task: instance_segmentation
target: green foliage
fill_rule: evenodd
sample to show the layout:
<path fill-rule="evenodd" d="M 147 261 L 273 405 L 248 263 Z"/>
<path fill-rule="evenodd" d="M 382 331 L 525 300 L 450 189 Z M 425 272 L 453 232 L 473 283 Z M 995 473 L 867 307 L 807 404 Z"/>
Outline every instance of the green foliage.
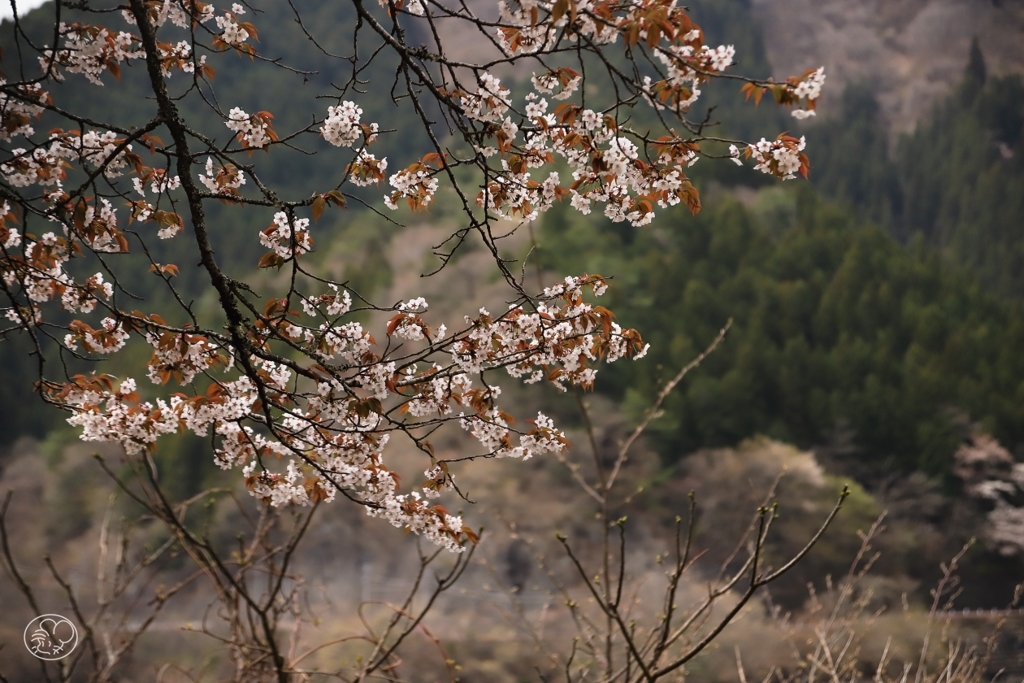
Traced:
<path fill-rule="evenodd" d="M 854 208 L 859 216 L 886 226 L 897 227 L 902 211 L 903 200 L 902 185 L 897 164 L 889 158 L 889 141 L 887 131 L 871 86 L 867 84 L 851 84 L 843 93 L 838 115 L 823 121 L 808 132 L 808 151 L 812 165 L 810 179 L 813 185 L 830 198 Z"/>
<path fill-rule="evenodd" d="M 965 74 L 965 81 L 972 82 L 984 86 L 987 76 L 987 70 L 984 59 L 977 36 L 972 39 L 967 67 Z"/>
<path fill-rule="evenodd" d="M 890 158 L 886 122 L 881 119 L 871 88 L 857 84 L 847 89 L 838 115 L 808 129 L 808 152 L 812 158 L 812 183 L 826 195 L 849 206 L 860 217 L 875 221 L 906 242 L 917 234 L 951 260 L 971 267 L 984 286 L 1014 297 L 1024 296 L 1024 191 L 1024 83 L 1019 75 L 989 78 L 976 40 L 959 89 L 939 105 L 929 118 L 919 123 L 913 134 L 903 137 L 896 146 L 895 158 Z"/>
<path fill-rule="evenodd" d="M 51 425 L 55 411 L 47 406 L 34 394 L 33 387 L 38 378 L 38 362 L 35 356 L 30 355 L 34 350 L 30 340 L 24 335 L 16 335 L 0 341 L 0 409 L 0 446 L 11 444 L 21 435 L 30 435 L 37 438 L 43 438 Z"/>
<path fill-rule="evenodd" d="M 822 200 L 807 186 L 762 191 L 749 207 L 725 196 L 696 218 L 681 211 L 669 213 L 649 229 L 637 230 L 564 212 L 552 212 L 544 222 L 538 256 L 543 266 L 556 271 L 614 274 L 611 307 L 621 312 L 621 323 L 641 330 L 653 347 L 647 360 L 605 371 L 599 388 L 625 400 L 626 408 L 638 416 L 666 380 L 710 342 L 729 317 L 736 321 L 725 344 L 665 402 L 665 415 L 652 424 L 652 435 L 669 463 L 700 447 L 732 445 L 757 433 L 804 447 L 827 443 L 846 427 L 853 429 L 855 449 L 845 467 L 868 481 L 889 471 L 921 469 L 936 476 L 947 475 L 964 416 L 981 421 L 1012 449 L 1024 446 L 1024 365 L 1017 352 L 1024 340 L 1022 305 L 987 293 L 963 270 L 953 267 L 924 246 L 904 247 L 875 225 L 859 225 L 846 211 Z"/>
<path fill-rule="evenodd" d="M 1024 296 L 1024 242 L 1021 232 L 1024 218 L 1024 147 L 1021 138 L 1021 127 L 1024 120 L 1024 87 L 1019 76 L 992 79 L 972 98 L 963 97 L 972 81 L 966 79 L 959 97 L 952 97 L 911 136 L 902 141 L 899 148 L 899 163 L 905 202 L 901 221 L 907 234 L 922 233 L 928 241 L 976 271 L 983 283 L 1002 292 L 1016 296 Z"/>
<path fill-rule="evenodd" d="M 190 432 L 169 435 L 161 444 L 155 455 L 154 460 L 161 485 L 175 500 L 184 500 L 198 493 L 215 481 L 215 473 L 219 472 L 211 457 L 212 450 L 209 439 L 203 439 Z"/>

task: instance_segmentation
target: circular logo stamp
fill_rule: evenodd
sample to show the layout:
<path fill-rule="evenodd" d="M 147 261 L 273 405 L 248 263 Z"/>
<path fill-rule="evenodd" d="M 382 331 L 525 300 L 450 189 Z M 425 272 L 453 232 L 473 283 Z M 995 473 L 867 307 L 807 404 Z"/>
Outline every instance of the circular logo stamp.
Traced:
<path fill-rule="evenodd" d="M 70 654 L 78 644 L 78 636 L 77 629 L 71 621 L 61 615 L 53 614 L 45 614 L 37 617 L 27 624 L 24 634 L 24 644 L 31 654 L 40 659 L 50 661 L 62 659 Z"/>

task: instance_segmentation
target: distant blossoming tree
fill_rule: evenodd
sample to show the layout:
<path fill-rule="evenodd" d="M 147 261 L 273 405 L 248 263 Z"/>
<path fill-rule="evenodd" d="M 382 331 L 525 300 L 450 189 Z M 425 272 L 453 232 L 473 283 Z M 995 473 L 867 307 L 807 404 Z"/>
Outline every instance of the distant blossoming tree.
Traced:
<path fill-rule="evenodd" d="M 465 524 L 434 501 L 456 485 L 447 461 L 437 457 L 428 437 L 444 423 L 455 422 L 479 442 L 477 456 L 526 458 L 568 447 L 563 433 L 542 413 L 522 426 L 498 406 L 501 389 L 491 379 L 501 368 L 516 380 L 590 388 L 599 363 L 643 356 L 647 349 L 638 332 L 616 325 L 611 312 L 590 302 L 608 286 L 600 275 L 573 275 L 539 292 L 527 291 L 517 269 L 499 254 L 497 239 L 563 200 L 585 215 L 600 209 L 609 219 L 643 227 L 659 209 L 683 203 L 696 213 L 701 203 L 686 174 L 708 141 L 722 143 L 720 155 L 784 179 L 808 173 L 803 140 L 785 134 L 751 144 L 708 137 L 703 123 L 686 117 L 711 79 L 736 78 L 749 99 L 769 94 L 799 119 L 813 114 L 825 76 L 821 68 L 778 83 L 731 75 L 734 47 L 705 45 L 705 34 L 676 0 L 499 0 L 496 8 L 442 0 L 381 0 L 379 7 L 353 0 L 352 54 L 322 58 L 351 66 L 351 74 L 299 130 L 278 130 L 271 111 L 250 112 L 216 98 L 214 62 L 239 59 L 288 67 L 258 53 L 258 13 L 249 5 L 218 6 L 197 0 L 129 0 L 117 13 L 59 0 L 50 41 L 40 46 L 21 34 L 0 86 L 0 280 L 6 300 L 4 335 L 27 333 L 39 352 L 42 396 L 67 411 L 84 440 L 118 442 L 130 457 L 145 459 L 165 435 L 186 431 L 213 438 L 219 467 L 240 470 L 251 493 L 272 506 L 303 505 L 344 495 L 369 511 L 457 552 L 475 537 Z M 308 267 L 316 238 L 314 222 L 330 207 L 343 208 L 368 186 L 384 186 L 383 206 L 428 209 L 443 187 L 455 197 L 463 216 L 445 259 L 473 232 L 487 245 L 510 292 L 507 310 L 479 312 L 448 325 L 432 320 L 423 297 L 382 308 Z M 361 69 L 385 52 L 398 58 L 389 96 L 419 117 L 426 146 L 415 162 L 397 169 L 371 151 L 386 130 L 365 118 L 359 101 Z M 156 115 L 127 125 L 91 118 L 61 105 L 61 81 L 84 78 L 109 92 L 126 67 L 144 71 Z M 339 178 L 311 178 L 301 197 L 287 197 L 266 182 L 252 153 L 294 146 L 319 135 L 334 148 Z M 257 263 L 236 263 L 212 246 L 206 208 L 219 201 L 253 226 L 234 239 L 257 242 L 267 250 Z M 408 437 L 426 456 L 425 483 L 404 494 L 384 458 L 389 438 Z M 124 287 L 122 274 L 142 267 L 161 279 L 172 307 L 149 311 Z M 151 348 L 148 364 L 76 375 L 66 367 L 113 356 L 142 343 Z M 209 280 L 220 308 L 209 319 L 178 293 L 175 277 Z M 157 262 L 158 240 L 192 240 L 199 264 Z M 472 64 L 455 58 L 445 42 L 468 32 L 478 34 L 489 52 Z M 255 267 L 280 269 L 279 290 L 258 292 L 229 274 Z M 200 99 L 224 125 L 213 137 L 185 117 L 182 98 Z M 390 310 L 387 327 L 372 334 L 352 317 L 360 310 Z M 86 11 L 96 22 L 61 22 L 69 8 Z M 44 133 L 33 128 L 43 114 L 63 124 Z M 632 124 L 637 108 L 650 110 L 644 126 Z M 411 42 L 412 26 L 428 41 Z"/>

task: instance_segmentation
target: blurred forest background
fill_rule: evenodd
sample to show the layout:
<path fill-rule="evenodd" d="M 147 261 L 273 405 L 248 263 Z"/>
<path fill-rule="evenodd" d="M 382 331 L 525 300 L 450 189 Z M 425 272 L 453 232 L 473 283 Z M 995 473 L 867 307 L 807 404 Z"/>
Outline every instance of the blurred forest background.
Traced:
<path fill-rule="evenodd" d="M 613 276 L 607 306 L 652 344 L 646 360 L 601 370 L 595 393 L 586 397 L 601 457 L 637 424 L 663 384 L 711 342 L 728 319 L 735 321 L 724 343 L 670 395 L 627 468 L 634 546 L 640 573 L 652 569 L 654 556 L 693 489 L 701 505 L 698 538 L 709 568 L 721 563 L 777 473 L 784 468 L 776 552 L 794 548 L 811 533 L 844 481 L 852 484 L 853 497 L 824 541 L 771 596 L 773 605 L 798 616 L 808 607 L 808 584 L 825 591 L 826 576 L 843 574 L 860 544 L 857 533 L 887 510 L 873 586 L 877 606 L 922 608 L 944 562 L 972 537 L 979 539 L 964 559 L 958 608 L 1002 608 L 1011 600 L 1024 568 L 1024 1 L 918 0 L 816 2 L 753 0 L 694 0 L 688 4 L 711 44 L 735 44 L 744 74 L 786 76 L 823 62 L 829 75 L 820 116 L 801 123 L 765 104 L 757 110 L 736 91 L 717 82 L 704 96 L 723 135 L 753 139 L 787 129 L 807 138 L 811 180 L 779 183 L 732 164 L 704 159 L 692 169 L 705 209 L 695 218 L 683 210 L 667 211 L 639 230 L 558 206 L 513 240 L 540 283 L 570 272 Z M 452 656 L 465 668 L 463 680 L 526 680 L 531 674 L 515 638 L 516 611 L 560 606 L 547 598 L 558 569 L 550 535 L 558 527 L 587 543 L 593 507 L 559 462 L 467 467 L 465 487 L 479 504 L 465 509 L 470 524 L 487 526 L 479 567 L 464 580 L 464 597 L 444 607 Z M 38 366 L 18 338 L 0 344 L 0 490 L 15 489 L 11 520 L 15 554 L 31 568 L 48 552 L 85 580 L 111 488 L 60 415 L 32 394 Z M 365 294 L 387 302 L 423 293 L 440 315 L 500 303 L 500 289 L 488 275 L 489 256 L 468 242 L 439 276 L 423 281 L 418 276 L 434 266 L 429 247 L 450 232 L 458 213 L 441 197 L 432 214 L 401 215 L 406 227 L 392 225 L 356 205 L 325 215 L 317 226 L 318 264 Z M 386 595 L 400 582 L 410 540 L 338 502 L 322 519 L 303 565 L 331 605 Z M 278 131 L 304 126 L 309 113 L 285 106 L 292 88 L 329 92 L 332 73 L 297 76 L 236 59 L 216 63 L 218 95 L 230 106 L 274 111 Z M 162 483 L 182 498 L 209 486 L 234 486 L 213 463 L 209 442 L 181 435 L 156 454 Z M 365 77 L 373 84 L 359 100 L 367 119 L 389 130 L 377 145 L 396 169 L 418 148 L 386 93 L 394 66 L 381 59 Z M 147 102 L 140 69 L 128 69 L 102 100 L 84 80 L 68 79 L 61 97 L 98 119 L 137 120 Z M 256 15 L 261 53 L 315 72 L 318 57 L 303 40 L 287 3 L 270 2 Z M 588 440 L 576 397 L 536 387 L 514 390 L 517 403 L 552 415 L 580 450 Z M 275 156 L 269 180 L 295 196 L 308 196 L 307 178 L 339 175 L 335 156 Z M 218 250 L 233 250 L 233 263 L 256 263 L 261 248 L 228 209 L 209 205 Z M 204 306 L 216 305 L 203 278 L 188 279 L 186 264 L 195 262 L 183 241 L 173 241 L 157 260 L 182 264 L 181 290 Z M 307 26 L 350 26 L 347 2 L 300 2 Z M 0 639 L 17 643 L 26 613 L 7 583 L 0 594 Z M 696 668 L 710 680 L 735 680 L 731 646 Z M 181 634 L 153 640 L 133 659 L 141 671 Z M 750 616 L 728 641 L 754 647 L 760 617 Z M 127 286 L 151 301 L 165 295 L 142 272 Z M 24 19 L 29 31 L 43 36 L 53 11 L 46 5 Z M 212 131 L 222 124 L 198 107 L 188 113 Z M 325 34 L 325 48 L 344 48 L 345 28 Z M 917 630 L 900 621 L 893 632 L 911 642 Z M 11 24 L 0 27 L 8 69 Z M 455 453 L 463 444 L 454 437 L 444 447 Z"/>

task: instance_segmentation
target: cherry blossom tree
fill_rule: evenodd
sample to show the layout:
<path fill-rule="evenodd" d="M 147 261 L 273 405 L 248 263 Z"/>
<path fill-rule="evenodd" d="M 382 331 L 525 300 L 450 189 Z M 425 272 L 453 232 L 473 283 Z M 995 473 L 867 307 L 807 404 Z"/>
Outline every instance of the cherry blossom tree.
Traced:
<path fill-rule="evenodd" d="M 610 283 L 599 274 L 573 274 L 536 292 L 524 284 L 525 264 L 509 261 L 500 240 L 560 202 L 641 228 L 661 209 L 681 203 L 699 212 L 699 195 L 686 173 L 701 157 L 722 157 L 786 180 L 808 172 L 803 139 L 785 134 L 751 143 L 716 137 L 706 121 L 689 117 L 705 83 L 735 79 L 739 98 L 770 96 L 798 119 L 813 115 L 825 77 L 821 68 L 778 83 L 733 75 L 734 47 L 710 45 L 686 8 L 672 0 L 500 0 L 496 5 L 437 0 L 352 0 L 351 53 L 336 55 L 321 49 L 323 62 L 346 74 L 294 130 L 274 127 L 282 111 L 249 111 L 217 97 L 216 64 L 232 59 L 303 74 L 272 54 L 262 55 L 258 38 L 275 28 L 260 25 L 258 7 L 237 3 L 225 7 L 196 0 L 130 0 L 115 9 L 57 0 L 50 40 L 40 45 L 16 26 L 17 50 L 7 46 L 0 95 L 0 278 L 6 302 L 4 336 L 26 334 L 36 347 L 42 398 L 64 409 L 83 440 L 117 442 L 130 459 L 145 463 L 165 435 L 186 431 L 212 438 L 217 466 L 240 471 L 251 494 L 271 506 L 302 506 L 346 496 L 368 511 L 458 553 L 476 538 L 470 527 L 435 501 L 457 487 L 450 461 L 437 457 L 430 438 L 451 422 L 475 438 L 473 457 L 526 459 L 566 449 L 568 441 L 543 413 L 519 423 L 501 407 L 500 370 L 517 381 L 591 388 L 600 363 L 642 358 L 648 348 L 637 331 L 618 326 L 611 311 L 595 303 Z M 506 310 L 479 310 L 460 321 L 435 321 L 422 297 L 386 306 L 309 267 L 321 215 L 361 202 L 380 213 L 430 209 L 441 192 L 449 194 L 461 211 L 461 227 L 437 250 L 443 266 L 468 238 L 484 243 L 509 291 Z M 392 83 L 374 85 L 420 122 L 424 146 L 414 162 L 399 168 L 374 150 L 387 125 L 364 119 L 364 71 L 386 53 L 397 63 Z M 63 82 L 85 78 L 102 98 L 128 68 L 143 72 L 156 115 L 125 125 L 92 118 L 62 105 Z M 271 186 L 265 172 L 277 155 L 323 139 L 336 160 L 337 178 L 312 177 L 299 197 Z M 212 244 L 209 209 L 225 203 L 249 229 L 233 239 L 261 244 L 267 251 L 256 263 L 238 263 Z M 386 461 L 387 446 L 392 438 L 407 438 L 424 454 L 425 483 L 404 493 Z M 124 284 L 124 274 L 141 268 L 154 272 L 173 305 L 150 311 Z M 206 315 L 180 294 L 175 282 L 202 278 L 214 289 L 219 310 Z M 80 372 L 76 369 L 140 345 L 150 348 L 146 367 L 122 363 Z M 199 265 L 158 261 L 164 240 L 190 240 Z M 212 134 L 186 116 L 183 100 L 196 101 L 223 124 Z M 257 269 L 278 269 L 278 287 L 257 291 L 241 278 Z M 482 46 L 476 62 L 457 57 L 451 45 L 472 33 Z M 370 331 L 355 318 L 365 311 L 389 311 L 385 328 Z M 295 4 L 295 18 L 311 43 L 320 46 Z M 46 132 L 35 130 L 39 118 L 60 123 Z M 85 20 L 64 21 L 71 8 Z M 371 187 L 382 200 L 366 202 Z"/>

